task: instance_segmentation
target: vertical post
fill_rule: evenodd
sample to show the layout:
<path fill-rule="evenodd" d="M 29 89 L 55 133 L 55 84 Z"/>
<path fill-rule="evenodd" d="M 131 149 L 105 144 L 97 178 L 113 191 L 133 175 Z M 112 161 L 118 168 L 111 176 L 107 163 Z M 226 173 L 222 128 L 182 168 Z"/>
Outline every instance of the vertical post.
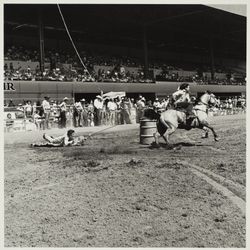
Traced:
<path fill-rule="evenodd" d="M 44 70 L 44 29 L 43 20 L 42 11 L 42 7 L 39 6 L 39 11 L 38 9 L 39 15 L 38 13 L 39 23 L 39 36 L 40 58 L 40 68 L 41 74 Z"/>
<path fill-rule="evenodd" d="M 214 64 L 214 52 L 213 41 L 213 37 L 211 33 L 210 36 L 210 58 L 211 62 L 210 60 L 211 66 L 211 79 L 214 80 L 215 69 Z"/>
<path fill-rule="evenodd" d="M 149 71 L 148 66 L 148 51 L 147 36 L 147 32 L 146 25 L 144 25 L 143 28 L 143 39 L 144 55 L 144 71 L 145 69 L 144 73 L 146 78 L 148 77 L 148 72 L 149 74 L 148 69 Z"/>

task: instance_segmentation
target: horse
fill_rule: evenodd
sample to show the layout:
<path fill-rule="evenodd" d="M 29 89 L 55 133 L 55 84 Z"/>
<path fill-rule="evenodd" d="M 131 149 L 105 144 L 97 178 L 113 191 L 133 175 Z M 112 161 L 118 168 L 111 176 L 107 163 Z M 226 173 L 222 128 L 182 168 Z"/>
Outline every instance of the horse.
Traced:
<path fill-rule="evenodd" d="M 145 110 L 144 115 L 146 118 L 153 119 L 157 119 L 157 131 L 154 135 L 155 143 L 154 141 L 155 146 L 159 147 L 159 138 L 161 135 L 164 139 L 167 145 L 170 145 L 169 140 L 169 136 L 175 132 L 177 128 L 191 130 L 189 129 L 196 128 L 202 129 L 206 132 L 201 138 L 208 138 L 208 133 L 209 129 L 213 132 L 214 140 L 216 141 L 220 140 L 214 129 L 208 122 L 208 109 L 210 105 L 213 106 L 217 104 L 217 100 L 212 92 L 206 91 L 200 98 L 194 106 L 193 111 L 195 117 L 189 125 L 185 124 L 186 118 L 186 114 L 185 110 L 169 109 L 164 111 L 160 114 L 151 109 Z"/>

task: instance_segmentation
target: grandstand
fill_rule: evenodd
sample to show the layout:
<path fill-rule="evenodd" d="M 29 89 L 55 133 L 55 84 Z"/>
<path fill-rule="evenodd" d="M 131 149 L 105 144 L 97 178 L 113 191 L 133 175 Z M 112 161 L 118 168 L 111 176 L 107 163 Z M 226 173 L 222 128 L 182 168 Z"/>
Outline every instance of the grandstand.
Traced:
<path fill-rule="evenodd" d="M 125 91 L 127 95 L 135 97 L 142 93 L 152 99 L 158 96 L 163 98 L 175 90 L 180 82 L 191 82 L 192 93 L 196 95 L 208 89 L 223 97 L 245 94 L 246 87 L 246 17 L 203 5 L 71 5 L 67 4 L 61 5 L 52 4 L 48 5 L 4 4 L 4 80 L 5 100 L 13 99 L 19 102 L 23 100 L 41 100 L 43 96 L 48 94 L 54 99 L 60 100 L 65 96 L 76 99 L 85 98 L 90 99 L 101 92 Z"/>

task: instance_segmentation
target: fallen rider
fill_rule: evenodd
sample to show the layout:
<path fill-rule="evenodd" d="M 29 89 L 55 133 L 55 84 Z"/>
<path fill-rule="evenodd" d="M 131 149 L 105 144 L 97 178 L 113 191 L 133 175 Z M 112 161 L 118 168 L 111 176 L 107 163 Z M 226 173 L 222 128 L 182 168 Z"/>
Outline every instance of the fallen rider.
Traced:
<path fill-rule="evenodd" d="M 80 146 L 84 145 L 86 138 L 82 136 L 78 137 L 75 137 L 73 136 L 75 132 L 74 130 L 70 129 L 63 135 L 55 138 L 46 134 L 43 135 L 43 138 L 47 141 L 44 143 L 34 143 L 30 145 L 33 147 L 57 147 L 74 146 Z"/>

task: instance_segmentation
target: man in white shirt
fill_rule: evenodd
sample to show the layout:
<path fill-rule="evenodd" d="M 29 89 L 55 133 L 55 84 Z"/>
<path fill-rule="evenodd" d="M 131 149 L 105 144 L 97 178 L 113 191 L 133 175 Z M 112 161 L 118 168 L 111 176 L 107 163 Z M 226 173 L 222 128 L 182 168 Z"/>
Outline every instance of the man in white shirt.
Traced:
<path fill-rule="evenodd" d="M 45 129 L 49 129 L 50 128 L 49 123 L 51 108 L 49 101 L 50 97 L 49 96 L 45 96 L 43 102 L 42 101 L 42 106 L 44 113 L 44 117 L 45 121 L 44 119 L 45 125 Z"/>
<path fill-rule="evenodd" d="M 115 116 L 117 108 L 117 104 L 114 101 L 114 99 L 110 99 L 107 105 L 109 116 L 109 120 L 111 125 L 115 125 Z"/>
<path fill-rule="evenodd" d="M 83 108 L 81 102 L 79 101 L 80 102 L 75 102 L 74 106 L 73 115 L 73 123 L 75 127 L 81 127 L 82 125 L 82 120 L 81 122 Z"/>
<path fill-rule="evenodd" d="M 128 97 L 124 97 L 122 100 L 121 106 L 122 116 L 122 124 L 131 124 L 131 119 L 130 114 L 131 116 L 130 110 L 132 105 L 130 99 Z"/>
<path fill-rule="evenodd" d="M 59 136 L 55 138 L 51 136 L 44 134 L 43 137 L 45 140 L 55 145 L 62 146 L 67 146 L 71 145 L 74 141 L 73 135 L 75 131 L 70 129 L 70 130 L 67 131 L 64 135 L 60 136 Z"/>
<path fill-rule="evenodd" d="M 75 146 L 83 146 L 86 139 L 84 136 L 74 138 L 74 135 L 75 131 L 71 129 L 64 134 L 60 136 L 56 137 L 50 136 L 46 134 L 43 135 L 44 140 L 46 140 L 46 143 L 34 143 L 30 145 L 33 147 L 56 147 Z"/>
<path fill-rule="evenodd" d="M 29 118 L 32 116 L 32 109 L 31 102 L 29 101 L 27 101 L 25 106 L 24 107 L 26 117 Z"/>
<path fill-rule="evenodd" d="M 94 104 L 95 112 L 94 110 L 95 116 L 95 125 L 99 126 L 100 124 L 101 126 L 101 114 L 103 107 L 103 100 L 102 96 L 98 95 L 97 94 L 95 101 L 94 99 Z"/>
<path fill-rule="evenodd" d="M 42 117 L 39 115 L 39 111 L 37 110 L 36 109 L 34 116 L 33 114 L 33 119 L 36 126 L 36 128 L 40 130 L 41 128 L 42 121 Z"/>
<path fill-rule="evenodd" d="M 162 109 L 163 111 L 166 110 L 169 104 L 170 99 L 168 97 L 167 99 L 163 99 L 161 105 L 162 105 Z"/>
<path fill-rule="evenodd" d="M 66 113 L 67 109 L 68 99 L 66 96 L 63 100 L 63 102 L 59 105 L 60 109 L 60 122 L 61 128 L 65 128 L 66 126 L 66 120 L 67 122 Z"/>
<path fill-rule="evenodd" d="M 158 98 L 156 98 L 153 104 L 153 107 L 157 110 L 159 110 L 161 108 L 161 104 Z"/>
<path fill-rule="evenodd" d="M 87 106 L 86 101 L 83 97 L 80 101 L 82 106 L 81 119 L 82 126 L 88 126 L 88 104 Z"/>
<path fill-rule="evenodd" d="M 137 108 L 137 122 L 140 122 L 141 117 L 142 118 L 145 107 L 145 100 L 146 102 L 145 98 L 140 95 L 139 98 L 139 99 L 136 104 Z"/>

